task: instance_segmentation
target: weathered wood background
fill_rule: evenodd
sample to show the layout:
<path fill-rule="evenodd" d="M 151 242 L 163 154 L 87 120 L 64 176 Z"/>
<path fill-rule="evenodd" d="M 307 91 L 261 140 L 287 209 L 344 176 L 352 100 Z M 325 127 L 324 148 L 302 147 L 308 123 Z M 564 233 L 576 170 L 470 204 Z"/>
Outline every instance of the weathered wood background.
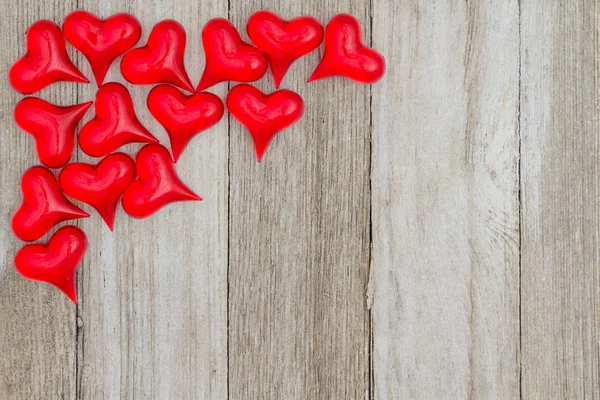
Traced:
<path fill-rule="evenodd" d="M 0 399 L 559 399 L 600 399 L 600 2 L 589 0 L 420 0 L 337 0 L 282 2 L 271 0 L 133 0 L 126 2 L 114 0 L 0 0 L 2 74 L 24 50 L 25 30 L 35 21 L 46 17 L 60 24 L 69 12 L 80 7 L 105 17 L 121 11 L 135 13 L 145 28 L 143 43 L 154 23 L 170 17 L 184 24 L 188 34 L 186 66 L 194 83 L 198 81 L 205 63 L 199 33 L 209 18 L 228 17 L 243 32 L 249 14 L 267 8 L 287 18 L 309 13 L 325 23 L 338 12 L 350 12 L 360 20 L 364 38 L 388 59 L 386 77 L 371 87 L 338 78 L 305 84 L 323 49 L 297 61 L 282 84 L 300 93 L 307 103 L 304 118 L 274 141 L 261 164 L 256 164 L 250 138 L 235 119 L 227 118 L 194 140 L 176 167 L 183 180 L 205 199 L 201 203 L 173 204 L 147 220 L 132 220 L 119 210 L 115 232 L 111 233 L 96 214 L 79 224 L 89 236 L 89 250 L 78 272 L 79 305 L 75 306 L 53 287 L 24 280 L 14 271 L 12 258 L 21 245 L 12 235 L 8 221 L 20 201 L 19 180 L 25 169 L 37 163 L 32 139 L 13 124 L 12 109 L 21 96 L 11 90 L 6 78 L 0 80 L 0 222 Z M 46 100 L 65 105 L 94 99 L 95 85 L 56 84 L 38 94 Z M 144 107 L 148 87 L 131 87 L 141 121 L 165 143 L 167 136 Z M 87 60 L 70 47 L 71 57 L 87 76 L 92 76 Z M 270 75 L 256 84 L 267 91 L 274 89 Z M 123 82 L 115 62 L 108 79 Z M 222 84 L 210 89 L 224 99 L 228 86 Z M 77 160 L 90 160 L 78 151 Z"/>

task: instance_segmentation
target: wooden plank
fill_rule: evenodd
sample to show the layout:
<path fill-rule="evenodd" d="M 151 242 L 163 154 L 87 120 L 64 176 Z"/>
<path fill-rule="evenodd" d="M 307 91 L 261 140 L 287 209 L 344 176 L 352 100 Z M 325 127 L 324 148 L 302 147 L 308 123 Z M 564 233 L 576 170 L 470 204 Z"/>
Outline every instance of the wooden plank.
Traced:
<path fill-rule="evenodd" d="M 132 220 L 120 209 L 117 215 L 115 232 L 111 233 L 96 213 L 83 225 L 90 238 L 90 254 L 79 275 L 81 301 L 78 311 L 78 398 L 224 399 L 227 395 L 227 264 L 228 122 L 225 117 L 219 124 L 193 140 L 175 167 L 182 180 L 204 199 L 199 203 L 182 203 L 171 205 L 146 220 Z M 142 22 L 144 33 L 140 44 L 144 44 L 152 26 L 161 20 L 170 18 L 180 22 L 186 29 L 188 40 L 185 62 L 193 83 L 199 82 L 203 61 L 200 38 L 201 27 L 211 18 L 228 14 L 226 2 L 134 1 L 124 8 L 122 2 L 86 0 L 81 7 L 104 17 L 123 11 L 132 13 Z M 150 87 L 128 85 L 134 99 L 137 114 L 144 125 L 168 146 L 168 136 L 147 110 L 146 99 Z M 107 80 L 124 82 L 118 69 L 120 59 L 113 64 Z M 84 100 L 93 99 L 95 91 L 94 87 L 80 94 Z M 127 151 L 133 155 L 140 146 L 128 146 Z M 221 88 L 215 92 L 223 99 L 225 91 Z M 92 76 L 86 61 L 86 74 Z M 82 160 L 91 160 L 80 153 Z"/>
<path fill-rule="evenodd" d="M 306 84 L 306 80 L 322 55 L 322 48 L 293 64 L 281 86 L 298 92 L 305 100 L 305 112 L 301 121 L 278 136 L 272 143 L 261 163 L 257 164 L 250 136 L 235 119 L 231 119 L 230 172 L 229 370 L 230 399 L 355 399 L 368 397 L 368 349 L 369 323 L 366 302 L 369 244 L 369 87 L 339 78 Z M 303 15 L 313 15 L 325 24 L 336 12 L 349 12 L 360 20 L 363 32 L 369 41 L 370 22 L 368 1 L 311 1 L 299 2 L 257 1 L 253 0 L 231 6 L 231 19 L 246 39 L 245 23 L 253 11 L 268 9 L 288 19 Z M 275 91 L 272 78 L 270 73 L 256 86 L 268 92 Z"/>
<path fill-rule="evenodd" d="M 2 130 L 0 137 L 0 187 L 4 188 L 0 199 L 0 220 L 4 222 L 0 234 L 0 395 L 1 399 L 73 399 L 75 395 L 75 307 L 66 296 L 50 285 L 30 281 L 23 278 L 15 271 L 13 260 L 15 252 L 25 244 L 15 238 L 8 222 L 21 201 L 20 182 L 23 172 L 30 167 L 39 164 L 33 138 L 19 129 L 13 121 L 13 107 L 23 96 L 12 90 L 6 75 L 13 62 L 25 53 L 25 33 L 30 25 L 40 19 L 49 19 L 59 23 L 75 5 L 74 1 L 56 2 L 45 5 L 35 1 L 21 1 L 10 7 L 3 7 L 0 17 L 4 32 L 0 39 L 2 69 L 4 77 L 0 81 L 0 90 L 3 94 L 0 99 L 0 123 Z M 35 95 L 53 103 L 65 105 L 73 104 L 76 100 L 77 84 L 60 83 L 45 89 Z M 47 240 L 51 234 L 47 234 L 41 241 Z"/>
<path fill-rule="evenodd" d="M 539 398 L 600 399 L 600 194 L 600 99 L 598 39 L 600 33 L 598 1 L 549 2 L 529 0 L 522 3 L 522 125 L 522 268 L 522 382 L 523 398 Z"/>
<path fill-rule="evenodd" d="M 389 68 L 382 82 L 373 86 L 373 172 L 372 176 L 373 222 L 373 314 L 375 399 L 416 398 L 517 398 L 519 394 L 519 354 L 518 291 L 519 267 L 518 141 L 519 34 L 517 1 L 426 1 L 374 2 L 373 19 L 373 44 L 388 58 Z"/>

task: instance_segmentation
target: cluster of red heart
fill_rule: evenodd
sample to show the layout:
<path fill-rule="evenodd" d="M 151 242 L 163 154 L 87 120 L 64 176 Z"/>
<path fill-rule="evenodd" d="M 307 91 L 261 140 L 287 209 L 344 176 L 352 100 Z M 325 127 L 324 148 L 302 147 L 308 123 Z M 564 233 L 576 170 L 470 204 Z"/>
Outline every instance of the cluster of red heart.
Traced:
<path fill-rule="evenodd" d="M 340 14 L 332 18 L 325 28 L 313 17 L 300 17 L 287 22 L 269 11 L 259 11 L 251 16 L 247 25 L 247 33 L 254 45 L 244 42 L 235 27 L 226 19 L 213 19 L 203 28 L 202 41 L 206 57 L 205 70 L 195 90 L 183 65 L 187 34 L 177 21 L 167 20 L 154 25 L 145 46 L 132 49 L 141 37 L 142 29 L 138 20 L 130 14 L 118 14 L 104 20 L 84 11 L 76 11 L 67 16 L 61 29 L 51 21 L 38 21 L 29 28 L 26 41 L 27 53 L 10 68 L 9 80 L 16 91 L 26 94 L 32 94 L 57 81 L 90 82 L 68 58 L 65 40 L 84 54 L 90 64 L 98 87 L 95 102 L 96 115 L 79 130 L 78 143 L 83 152 L 94 157 L 104 157 L 98 164 L 69 163 L 74 149 L 76 127 L 93 102 L 61 107 L 34 97 L 27 97 L 16 105 L 14 115 L 18 126 L 35 138 L 38 157 L 43 165 L 26 170 L 21 183 L 23 202 L 13 216 L 12 227 L 16 236 L 23 241 L 37 241 L 60 222 L 90 216 L 65 197 L 67 196 L 93 206 L 112 230 L 119 200 L 127 214 L 139 218 L 147 217 L 171 202 L 201 199 L 179 180 L 174 165 L 192 137 L 216 124 L 223 116 L 225 107 L 219 97 L 204 90 L 222 81 L 252 82 L 261 78 L 270 66 L 277 89 L 292 62 L 325 43 L 324 55 L 308 82 L 338 74 L 362 83 L 374 83 L 384 74 L 385 62 L 380 54 L 362 44 L 359 24 L 351 15 Z M 248 129 L 253 139 L 259 163 L 272 137 L 297 121 L 303 113 L 303 99 L 288 89 L 266 94 L 247 84 L 239 84 L 228 92 L 226 102 L 229 112 Z M 28 244 L 15 255 L 15 267 L 25 277 L 54 284 L 76 303 L 75 271 L 87 248 L 86 235 L 76 226 L 66 226 L 56 231 L 47 244 Z M 137 119 L 128 88 L 118 83 L 103 83 L 112 61 L 122 55 L 120 71 L 127 82 L 141 85 L 158 84 L 148 93 L 147 106 L 152 115 L 165 129 L 170 139 L 172 155 Z M 128 143 L 146 143 L 134 159 L 116 150 Z M 48 168 L 62 168 L 58 180 Z"/>

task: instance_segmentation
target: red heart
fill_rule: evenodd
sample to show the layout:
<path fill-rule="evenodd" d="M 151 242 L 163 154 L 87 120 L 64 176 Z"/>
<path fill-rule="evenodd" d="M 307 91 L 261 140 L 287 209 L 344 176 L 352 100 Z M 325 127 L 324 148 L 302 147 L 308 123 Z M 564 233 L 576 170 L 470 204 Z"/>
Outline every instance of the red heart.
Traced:
<path fill-rule="evenodd" d="M 323 58 L 307 82 L 309 82 L 336 75 L 340 75 L 361 83 L 374 83 L 383 76 L 385 69 L 385 61 L 381 54 L 370 48 L 363 45 L 358 21 L 353 17 L 347 14 L 338 14 L 331 19 L 325 30 L 325 50 Z"/>
<path fill-rule="evenodd" d="M 117 205 L 122 194 L 135 178 L 135 164 L 132 158 L 123 153 L 113 153 L 95 165 L 80 163 L 68 164 L 61 172 L 59 178 L 60 187 L 65 194 L 75 199 L 91 205 L 99 212 L 111 231 L 113 230 Z"/>
<path fill-rule="evenodd" d="M 24 94 L 32 94 L 57 81 L 65 81 L 89 83 L 88 79 L 78 70 L 68 57 L 65 42 L 59 27 L 51 21 L 41 20 L 33 24 L 27 31 L 26 44 L 27 53 L 14 63 L 9 72 L 9 80 L 15 90 Z"/>
<path fill-rule="evenodd" d="M 97 85 L 101 85 L 111 64 L 116 58 L 130 49 L 139 41 L 142 31 L 139 21 L 132 15 L 123 13 L 114 15 L 106 19 L 101 19 L 86 11 L 79 10 L 71 13 L 67 16 L 63 24 L 63 30 L 66 40 L 85 55 L 91 66 Z"/>
<path fill-rule="evenodd" d="M 58 223 L 68 220 L 89 217 L 89 214 L 72 204 L 62 193 L 56 179 L 48 169 L 39 165 L 26 171 L 22 177 L 21 186 L 23 201 L 12 218 L 12 230 L 18 238 L 25 241 L 31 241 L 39 239 Z"/>
<path fill-rule="evenodd" d="M 28 279 L 50 283 L 58 288 L 75 303 L 77 303 L 75 272 L 85 253 L 87 246 L 86 236 L 82 230 L 74 226 L 66 226 L 56 231 L 47 244 L 32 244 L 26 245 L 15 254 L 15 268 L 23 276 Z"/>
<path fill-rule="evenodd" d="M 202 200 L 179 180 L 174 168 L 174 164 L 168 151 L 164 146 L 157 144 L 151 144 L 143 147 L 136 156 L 136 169 L 139 177 L 124 191 L 122 202 L 124 210 L 132 217 L 145 218 L 156 212 L 169 203 L 180 201 Z"/>
<path fill-rule="evenodd" d="M 216 124 L 223 117 L 224 107 L 222 102 L 216 95 L 206 92 L 187 96 L 177 89 L 168 85 L 159 85 L 152 89 L 148 96 L 147 103 L 149 110 L 154 117 L 165 129 L 169 136 L 174 160 L 176 163 L 180 155 L 192 137 Z"/>
<path fill-rule="evenodd" d="M 274 136 L 280 131 L 296 122 L 303 115 L 303 100 L 298 94 L 288 90 L 280 90 L 267 95 L 247 84 L 241 84 L 232 88 L 227 97 L 226 103 L 231 114 L 248 128 L 253 139 L 258 161 L 260 162 L 267 147 Z"/>
<path fill-rule="evenodd" d="M 14 110 L 14 119 L 19 127 L 35 138 L 38 157 L 43 164 L 51 168 L 59 168 L 63 166 L 70 160 L 74 146 L 75 129 L 80 120 L 92 104 L 91 102 L 65 107 L 55 105 L 38 98 L 28 97 L 18 102 Z"/>
<path fill-rule="evenodd" d="M 100 87 L 96 95 L 96 116 L 82 127 L 79 134 L 79 144 L 82 150 L 90 156 L 99 157 L 105 156 L 126 144 L 137 142 L 146 143 L 158 143 L 157 139 L 140 123 L 135 114 L 133 102 L 127 89 L 119 83 L 107 83 Z"/>
<path fill-rule="evenodd" d="M 300 57 L 309 53 L 318 47 L 323 39 L 323 27 L 316 18 L 304 16 L 288 21 L 282 19 L 274 13 L 267 11 L 258 11 L 249 18 L 247 25 L 247 31 L 250 38 L 257 47 L 267 55 L 273 75 L 276 88 L 279 88 L 281 82 L 291 64 Z"/>
<path fill-rule="evenodd" d="M 204 28 L 202 34 L 202 41 L 206 56 L 206 66 L 196 91 L 200 92 L 222 81 L 228 80 L 246 82 L 256 81 L 262 77 L 266 71 L 268 64 L 267 57 L 255 47 L 243 41 L 235 27 L 228 20 L 221 18 L 217 18 L 209 21 Z"/>
<path fill-rule="evenodd" d="M 141 84 L 169 83 L 191 92 L 195 91 L 184 67 L 184 53 L 186 45 L 186 34 L 182 25 L 172 20 L 164 20 L 155 25 L 150 34 L 146 45 L 131 51 L 124 56 L 121 62 L 121 71 L 124 78 L 132 84 Z"/>

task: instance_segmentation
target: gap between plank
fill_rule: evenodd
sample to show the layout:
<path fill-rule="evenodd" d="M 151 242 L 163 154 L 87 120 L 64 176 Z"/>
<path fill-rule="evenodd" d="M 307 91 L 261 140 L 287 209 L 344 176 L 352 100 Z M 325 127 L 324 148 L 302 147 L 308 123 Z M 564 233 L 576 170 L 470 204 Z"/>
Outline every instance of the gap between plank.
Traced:
<path fill-rule="evenodd" d="M 373 96 L 372 85 L 369 85 L 369 167 L 368 174 L 369 178 L 368 187 L 369 202 L 368 239 L 369 243 L 368 252 L 367 279 L 367 287 L 365 288 L 367 299 L 367 313 L 368 342 L 367 346 L 368 354 L 368 372 L 367 381 L 368 395 L 370 400 L 374 400 L 375 396 L 373 352 L 374 351 L 373 318 L 373 311 L 372 313 L 373 302 L 372 293 L 371 271 L 373 267 L 373 207 L 372 202 L 373 198 L 372 191 L 373 151 L 373 117 L 372 102 Z M 370 47 L 373 48 L 373 0 L 369 0 L 369 10 L 370 22 L 369 26 L 370 34 Z"/>
<path fill-rule="evenodd" d="M 231 114 L 227 113 L 228 150 L 227 169 L 227 253 L 227 261 L 226 278 L 227 282 L 226 299 L 226 316 L 227 320 L 226 331 L 226 387 L 227 399 L 230 400 L 230 305 L 229 301 L 230 295 L 230 247 L 231 227 L 230 223 L 231 203 L 231 149 Z M 227 0 L 227 19 L 231 22 L 231 0 Z M 225 97 L 225 104 L 227 95 L 231 89 L 231 82 L 227 82 L 227 93 Z M 207 61 L 205 56 L 205 58 L 205 64 Z"/>
<path fill-rule="evenodd" d="M 519 336 L 519 345 L 517 357 L 518 361 L 519 397 L 522 400 L 522 335 L 522 214 L 522 206 L 523 202 L 522 195 L 522 185 L 521 181 L 522 171 L 522 150 L 521 145 L 522 141 L 521 132 L 521 116 L 522 70 L 522 25 L 521 0 L 517 4 L 518 12 L 518 77 L 517 121 L 518 151 L 518 219 L 519 233 L 518 258 L 519 256 L 518 266 L 519 270 L 518 275 L 518 287 L 519 305 L 518 309 L 519 317 L 519 326 L 518 330 Z"/>

